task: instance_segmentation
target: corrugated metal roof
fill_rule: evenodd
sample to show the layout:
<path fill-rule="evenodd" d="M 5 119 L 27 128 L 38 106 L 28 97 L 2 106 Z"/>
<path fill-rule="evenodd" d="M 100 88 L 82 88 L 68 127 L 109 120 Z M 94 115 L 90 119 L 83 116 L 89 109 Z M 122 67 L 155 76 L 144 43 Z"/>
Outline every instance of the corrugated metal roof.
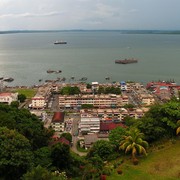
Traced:
<path fill-rule="evenodd" d="M 64 122 L 64 112 L 55 112 L 52 119 L 52 122 Z"/>

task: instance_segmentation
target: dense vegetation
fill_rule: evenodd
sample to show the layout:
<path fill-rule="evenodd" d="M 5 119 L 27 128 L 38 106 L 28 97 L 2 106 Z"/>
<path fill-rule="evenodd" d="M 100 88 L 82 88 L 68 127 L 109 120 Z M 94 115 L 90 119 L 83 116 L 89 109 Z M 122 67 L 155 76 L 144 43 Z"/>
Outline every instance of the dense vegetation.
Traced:
<path fill-rule="evenodd" d="M 115 87 L 111 86 L 112 87 L 106 87 L 100 86 L 98 90 L 97 89 L 97 94 L 118 94 L 116 95 L 121 94 L 121 89 L 119 87 Z"/>
<path fill-rule="evenodd" d="M 59 143 L 52 146 L 47 146 L 51 140 L 53 133 L 52 129 L 45 129 L 42 122 L 34 115 L 33 115 L 27 110 L 23 109 L 19 109 L 13 106 L 11 106 L 0 104 L 0 179 L 19 179 L 23 176 L 24 179 L 35 179 L 32 177 L 39 177 L 39 179 L 43 179 L 42 177 L 47 177 L 51 179 L 60 179 L 64 178 L 64 174 L 60 172 L 65 171 L 68 176 L 79 176 L 79 168 L 80 164 L 83 164 L 83 160 L 75 154 L 70 151 L 70 147 L 64 144 Z M 70 141 L 72 137 L 68 134 L 64 134 L 63 137 L 65 137 Z M 55 170 L 59 172 L 54 174 Z M 38 169 L 42 174 L 38 173 Z"/>
<path fill-rule="evenodd" d="M 31 114 L 28 110 L 23 109 L 19 109 L 15 106 L 11 106 L 0 104 L 0 179 L 19 179 L 21 178 L 26 180 L 35 179 L 67 179 L 66 175 L 71 178 L 82 179 L 94 179 L 105 178 L 115 171 L 120 174 L 122 173 L 123 168 L 122 164 L 126 163 L 125 160 L 128 155 L 135 165 L 141 160 L 142 154 L 147 155 L 150 147 L 151 151 L 158 144 L 162 144 L 164 140 L 168 141 L 176 138 L 178 133 L 180 132 L 180 101 L 172 100 L 164 104 L 154 104 L 142 119 L 137 120 L 129 117 L 126 118 L 126 128 L 119 127 L 111 131 L 109 137 L 109 141 L 97 141 L 88 152 L 86 157 L 81 157 L 71 152 L 70 147 L 64 144 L 59 143 L 49 146 L 53 132 L 51 129 L 45 129 L 42 124 L 36 116 Z M 61 136 L 71 141 L 72 137 L 67 133 L 65 133 Z"/>
<path fill-rule="evenodd" d="M 74 86 L 76 87 L 67 86 L 65 87 L 64 87 L 60 90 L 60 94 L 65 95 L 71 95 L 80 94 L 81 92 L 79 88 L 80 87 Z"/>

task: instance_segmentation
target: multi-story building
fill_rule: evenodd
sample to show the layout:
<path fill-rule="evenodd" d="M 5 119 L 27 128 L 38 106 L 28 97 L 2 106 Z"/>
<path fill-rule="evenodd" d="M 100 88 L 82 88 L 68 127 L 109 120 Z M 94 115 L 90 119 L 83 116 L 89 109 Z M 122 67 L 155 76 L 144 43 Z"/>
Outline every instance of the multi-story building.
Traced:
<path fill-rule="evenodd" d="M 59 96 L 59 104 L 60 108 L 69 107 L 73 108 L 80 107 L 84 104 L 91 104 L 95 107 L 100 108 L 107 108 L 114 107 L 112 108 L 123 106 L 124 104 L 128 104 L 129 101 L 127 96 L 119 95 L 109 94 L 111 95 L 76 95 L 72 96 L 64 95 Z"/>
<path fill-rule="evenodd" d="M 51 125 L 53 129 L 57 132 L 64 132 L 65 128 L 64 116 L 64 112 L 55 112 L 53 117 L 52 120 Z"/>
<path fill-rule="evenodd" d="M 11 102 L 19 100 L 18 99 L 18 93 L 0 93 L 0 103 L 4 103 L 10 105 L 11 103 Z"/>
<path fill-rule="evenodd" d="M 136 119 L 137 119 L 141 118 L 144 114 L 146 112 L 150 109 L 146 108 L 135 108 L 131 109 L 119 108 L 115 108 L 110 109 L 83 109 L 80 111 L 81 117 L 99 117 L 101 121 L 112 120 L 123 121 L 125 117 L 130 116 L 128 117 L 132 117 Z"/>
<path fill-rule="evenodd" d="M 45 98 L 41 96 L 42 97 L 38 96 L 40 97 L 36 96 L 32 98 L 32 104 L 31 105 L 33 106 L 30 106 L 34 109 L 41 109 L 45 107 L 46 105 Z"/>
<path fill-rule="evenodd" d="M 97 133 L 100 131 L 100 119 L 97 117 L 81 117 L 80 123 L 79 124 L 79 128 L 78 126 L 79 130 L 79 133 L 82 134 Z"/>
<path fill-rule="evenodd" d="M 149 94 L 141 94 L 139 97 L 139 98 L 141 101 L 142 105 L 146 106 L 150 106 L 150 105 L 154 104 L 155 100 L 153 96 Z"/>

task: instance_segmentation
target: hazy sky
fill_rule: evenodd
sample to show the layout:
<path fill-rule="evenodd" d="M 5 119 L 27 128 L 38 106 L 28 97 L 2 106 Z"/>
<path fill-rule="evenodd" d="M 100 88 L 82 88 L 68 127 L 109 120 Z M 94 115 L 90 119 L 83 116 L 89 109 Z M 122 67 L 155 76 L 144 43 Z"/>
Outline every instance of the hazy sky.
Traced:
<path fill-rule="evenodd" d="M 46 30 L 51 29 L 55 30 L 74 29 L 166 29 L 170 29 L 180 30 L 180 0 L 0 0 L 0 30 Z"/>

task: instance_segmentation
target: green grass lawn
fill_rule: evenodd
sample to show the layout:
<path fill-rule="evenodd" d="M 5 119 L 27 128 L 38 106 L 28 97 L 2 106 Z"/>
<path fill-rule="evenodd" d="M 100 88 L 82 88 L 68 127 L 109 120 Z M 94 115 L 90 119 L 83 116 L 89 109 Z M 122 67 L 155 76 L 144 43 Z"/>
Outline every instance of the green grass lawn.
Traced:
<path fill-rule="evenodd" d="M 116 180 L 120 179 L 129 180 L 133 179 L 134 180 L 173 180 L 180 179 L 180 140 L 178 140 L 174 143 L 168 142 L 163 145 L 159 146 L 159 148 L 154 148 L 153 152 L 149 152 L 147 157 L 139 158 L 139 164 L 135 166 L 136 165 L 133 165 L 130 159 L 125 160 L 125 161 L 120 167 L 123 172 L 122 175 L 118 175 L 115 169 L 112 174 L 112 175 L 107 177 L 107 180 Z"/>
<path fill-rule="evenodd" d="M 35 95 L 37 91 L 34 89 L 16 89 L 15 92 L 18 92 L 20 94 L 24 94 L 27 98 L 31 98 Z"/>

